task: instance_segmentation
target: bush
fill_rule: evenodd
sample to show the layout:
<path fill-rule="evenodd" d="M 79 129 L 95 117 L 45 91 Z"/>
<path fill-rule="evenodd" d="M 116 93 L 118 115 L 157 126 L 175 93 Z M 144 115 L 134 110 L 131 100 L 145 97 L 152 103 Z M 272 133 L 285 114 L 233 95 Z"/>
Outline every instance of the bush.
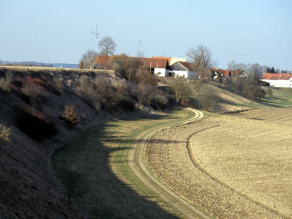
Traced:
<path fill-rule="evenodd" d="M 21 104 L 16 105 L 14 109 L 17 115 L 16 120 L 17 127 L 23 132 L 33 139 L 39 141 L 43 138 L 49 138 L 56 134 L 57 134 L 57 130 L 54 124 L 45 114 L 40 112 L 33 108 L 25 104 L 19 103 Z"/>
<path fill-rule="evenodd" d="M 11 127 L 9 128 L 8 128 L 5 126 L 1 124 L 0 125 L 0 139 L 4 140 L 2 141 L 8 142 L 10 139 L 11 132 L 10 134 Z"/>
<path fill-rule="evenodd" d="M 64 91 L 66 87 L 65 83 L 64 82 L 64 81 L 57 77 L 54 77 L 53 80 L 55 84 L 58 89 Z"/>
<path fill-rule="evenodd" d="M 79 80 L 80 82 L 80 86 L 82 89 L 86 94 L 88 93 L 88 89 L 92 86 L 92 82 L 90 80 L 88 76 L 84 75 L 82 75 Z"/>
<path fill-rule="evenodd" d="M 10 91 L 10 87 L 8 81 L 6 79 L 2 78 L 0 78 L 0 88 L 2 91 L 9 92 Z"/>
<path fill-rule="evenodd" d="M 155 109 L 157 110 L 161 110 L 166 108 L 168 103 L 168 101 L 167 97 L 166 97 L 162 95 L 152 95 L 149 99 L 150 106 Z"/>
<path fill-rule="evenodd" d="M 95 91 L 92 87 L 88 89 L 87 100 L 88 98 L 88 104 L 93 108 L 96 110 L 99 110 L 100 108 L 100 97 L 96 90 Z"/>
<path fill-rule="evenodd" d="M 64 112 L 63 119 L 64 117 L 66 124 L 67 122 L 68 127 L 72 129 L 79 121 L 77 115 L 76 111 L 75 113 L 75 108 L 73 106 L 69 106 L 69 104 L 67 104 L 64 108 Z"/>
<path fill-rule="evenodd" d="M 207 85 L 203 85 L 200 89 L 199 95 L 199 99 L 202 106 L 204 110 L 208 110 L 215 106 L 217 104 L 218 98 L 216 94 L 215 90 L 211 89 L 213 88 Z"/>
<path fill-rule="evenodd" d="M 135 109 L 135 105 L 133 101 L 131 99 L 123 97 L 123 98 L 120 99 L 118 104 L 120 108 L 121 107 L 124 111 L 133 111 Z"/>

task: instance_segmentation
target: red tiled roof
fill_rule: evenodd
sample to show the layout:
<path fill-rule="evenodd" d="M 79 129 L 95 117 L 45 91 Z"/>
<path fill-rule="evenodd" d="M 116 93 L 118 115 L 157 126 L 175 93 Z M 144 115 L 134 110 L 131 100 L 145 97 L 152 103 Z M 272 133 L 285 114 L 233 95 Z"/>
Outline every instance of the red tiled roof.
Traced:
<path fill-rule="evenodd" d="M 281 74 L 269 73 L 265 73 L 261 78 L 261 79 L 272 80 L 290 80 L 292 78 L 292 74 L 285 73 Z"/>
<path fill-rule="evenodd" d="M 101 55 L 97 55 L 97 56 L 93 64 L 102 65 L 108 65 L 106 66 L 110 65 L 110 60 L 111 56 Z"/>
<path fill-rule="evenodd" d="M 235 76 L 240 74 L 242 71 L 240 70 L 234 70 L 230 72 L 231 74 L 231 75 Z"/>
<path fill-rule="evenodd" d="M 185 62 L 180 62 L 182 61 L 178 62 L 190 71 L 192 71 L 193 67 L 192 69 L 191 63 Z"/>
<path fill-rule="evenodd" d="M 282 75 L 279 80 L 290 80 L 292 78 L 292 74 L 286 73 L 282 73 L 284 74 L 280 74 Z"/>
<path fill-rule="evenodd" d="M 223 74 L 223 77 L 227 78 L 228 77 L 229 77 L 230 70 L 226 70 L 220 69 L 217 71 L 219 74 Z"/>
<path fill-rule="evenodd" d="M 153 59 L 167 59 L 169 64 L 171 61 L 171 57 L 158 57 L 152 56 Z"/>
<path fill-rule="evenodd" d="M 167 68 L 169 64 L 168 61 L 168 59 L 152 58 L 141 58 L 141 63 L 143 67 L 150 68 L 150 67 L 153 68 Z"/>

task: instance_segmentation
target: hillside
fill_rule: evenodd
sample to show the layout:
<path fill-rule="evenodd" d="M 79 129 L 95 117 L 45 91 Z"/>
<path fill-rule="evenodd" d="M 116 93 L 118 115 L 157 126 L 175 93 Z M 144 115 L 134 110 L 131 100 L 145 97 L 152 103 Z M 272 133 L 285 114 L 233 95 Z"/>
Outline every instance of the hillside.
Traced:
<path fill-rule="evenodd" d="M 11 129 L 10 141 L 6 142 L 1 139 L 0 156 L 1 185 L 0 196 L 0 218 L 84 218 L 83 214 L 78 210 L 74 204 L 68 209 L 68 203 L 66 195 L 66 189 L 57 179 L 51 167 L 51 157 L 55 150 L 62 146 L 78 133 L 102 122 L 119 119 L 131 118 L 143 115 L 154 114 L 153 110 L 148 105 L 140 106 L 131 99 L 125 101 L 124 97 L 114 89 L 127 84 L 126 80 L 110 71 L 99 71 L 41 68 L 5 67 L 0 69 L 0 124 Z M 97 86 L 102 89 L 105 85 L 113 97 L 117 98 L 118 106 L 108 98 L 102 99 L 101 95 L 95 97 L 99 102 L 92 102 L 88 94 L 81 89 L 80 75 L 87 75 L 88 82 L 100 82 L 104 85 Z M 79 121 L 74 128 L 70 129 L 64 119 L 64 108 L 67 105 L 74 107 Z"/>
<path fill-rule="evenodd" d="M 172 97 L 149 85 L 141 84 L 137 85 L 127 82 L 122 76 L 111 71 L 66 69 L 50 68 L 0 67 L 0 132 L 10 128 L 10 141 L 5 141 L 0 138 L 0 169 L 1 173 L 0 208 L 0 218 L 85 218 L 82 212 L 73 204 L 69 206 L 66 188 L 57 178 L 52 168 L 51 161 L 52 154 L 78 134 L 96 125 L 109 121 L 121 119 L 129 119 L 158 114 L 151 106 L 157 109 L 167 108 L 171 106 Z M 271 98 L 266 98 L 262 101 L 258 102 L 251 101 L 241 96 L 236 95 L 233 91 L 223 87 L 210 84 L 209 86 L 214 90 L 218 98 L 216 112 L 224 112 L 271 106 L 291 105 L 289 90 L 275 89 L 275 96 Z M 74 113 L 68 111 L 72 116 L 75 112 L 79 122 L 75 125 L 66 120 L 64 110 L 67 105 Z M 164 105 L 160 104 L 158 100 L 162 100 Z"/>

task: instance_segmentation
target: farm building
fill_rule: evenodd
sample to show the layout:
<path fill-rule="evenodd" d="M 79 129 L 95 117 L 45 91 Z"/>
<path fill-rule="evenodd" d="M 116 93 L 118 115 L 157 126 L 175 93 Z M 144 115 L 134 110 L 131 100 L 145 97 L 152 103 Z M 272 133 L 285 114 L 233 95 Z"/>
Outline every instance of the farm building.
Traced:
<path fill-rule="evenodd" d="M 110 60 L 111 56 L 101 55 L 97 55 L 97 56 L 93 64 L 93 68 L 92 66 L 93 69 L 99 68 L 106 69 L 110 69 L 111 67 L 111 65 Z"/>
<path fill-rule="evenodd" d="M 181 62 L 185 62 L 186 61 L 185 58 L 181 58 L 171 57 L 158 57 L 152 56 L 152 58 L 154 58 L 158 59 L 156 58 L 161 59 L 168 59 L 169 65 L 173 65 L 175 63 L 179 61 Z"/>
<path fill-rule="evenodd" d="M 269 86 L 280 87 L 292 87 L 292 74 L 286 73 L 281 74 L 271 73 L 265 73 L 261 78 L 260 80 L 263 81 L 267 82 L 271 85 Z"/>
<path fill-rule="evenodd" d="M 214 79 L 216 79 L 220 75 L 224 78 L 228 78 L 232 76 L 237 76 L 244 77 L 248 76 L 246 72 L 239 70 L 227 70 L 212 68 L 209 70 L 213 70 L 215 71 L 215 75 Z"/>
<path fill-rule="evenodd" d="M 169 67 L 169 63 L 167 58 L 141 58 L 141 65 L 145 68 L 149 68 L 152 73 L 158 76 L 164 77 L 168 76 L 168 74 L 167 70 Z"/>
<path fill-rule="evenodd" d="M 173 77 L 181 77 L 189 79 L 194 79 L 197 73 L 196 71 L 193 71 L 193 69 L 190 63 L 186 62 L 183 62 L 179 61 L 170 66 L 167 72 L 168 72 L 168 76 Z"/>

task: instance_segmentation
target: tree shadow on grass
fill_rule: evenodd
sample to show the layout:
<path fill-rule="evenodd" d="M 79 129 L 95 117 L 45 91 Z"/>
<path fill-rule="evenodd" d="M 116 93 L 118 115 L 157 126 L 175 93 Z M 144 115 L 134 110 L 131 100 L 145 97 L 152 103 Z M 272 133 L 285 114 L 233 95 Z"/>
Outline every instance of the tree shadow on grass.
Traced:
<path fill-rule="evenodd" d="M 81 210 L 91 218 L 178 218 L 166 211 L 150 199 L 156 200 L 155 195 L 149 189 L 145 189 L 143 195 L 138 194 L 132 187 L 143 187 L 142 183 L 137 179 L 129 169 L 127 152 L 132 146 L 134 139 L 128 139 L 120 138 L 120 132 L 110 132 L 111 129 L 119 130 L 119 123 L 105 123 L 90 129 L 82 133 L 60 149 L 55 152 L 52 158 L 53 167 L 59 179 L 64 182 L 63 177 L 72 166 L 78 170 L 85 182 L 81 187 L 86 193 L 81 197 L 76 197 L 75 201 Z M 121 180 L 113 173 L 112 166 L 124 175 L 130 176 L 131 180 L 128 184 Z M 151 120 L 158 120 L 162 117 L 151 117 Z M 136 118 L 132 120 L 127 120 L 127 123 L 131 121 L 135 122 Z M 118 141 L 119 146 L 115 145 Z M 150 141 L 156 141 L 154 138 Z M 172 141 L 169 143 L 177 143 Z"/>

